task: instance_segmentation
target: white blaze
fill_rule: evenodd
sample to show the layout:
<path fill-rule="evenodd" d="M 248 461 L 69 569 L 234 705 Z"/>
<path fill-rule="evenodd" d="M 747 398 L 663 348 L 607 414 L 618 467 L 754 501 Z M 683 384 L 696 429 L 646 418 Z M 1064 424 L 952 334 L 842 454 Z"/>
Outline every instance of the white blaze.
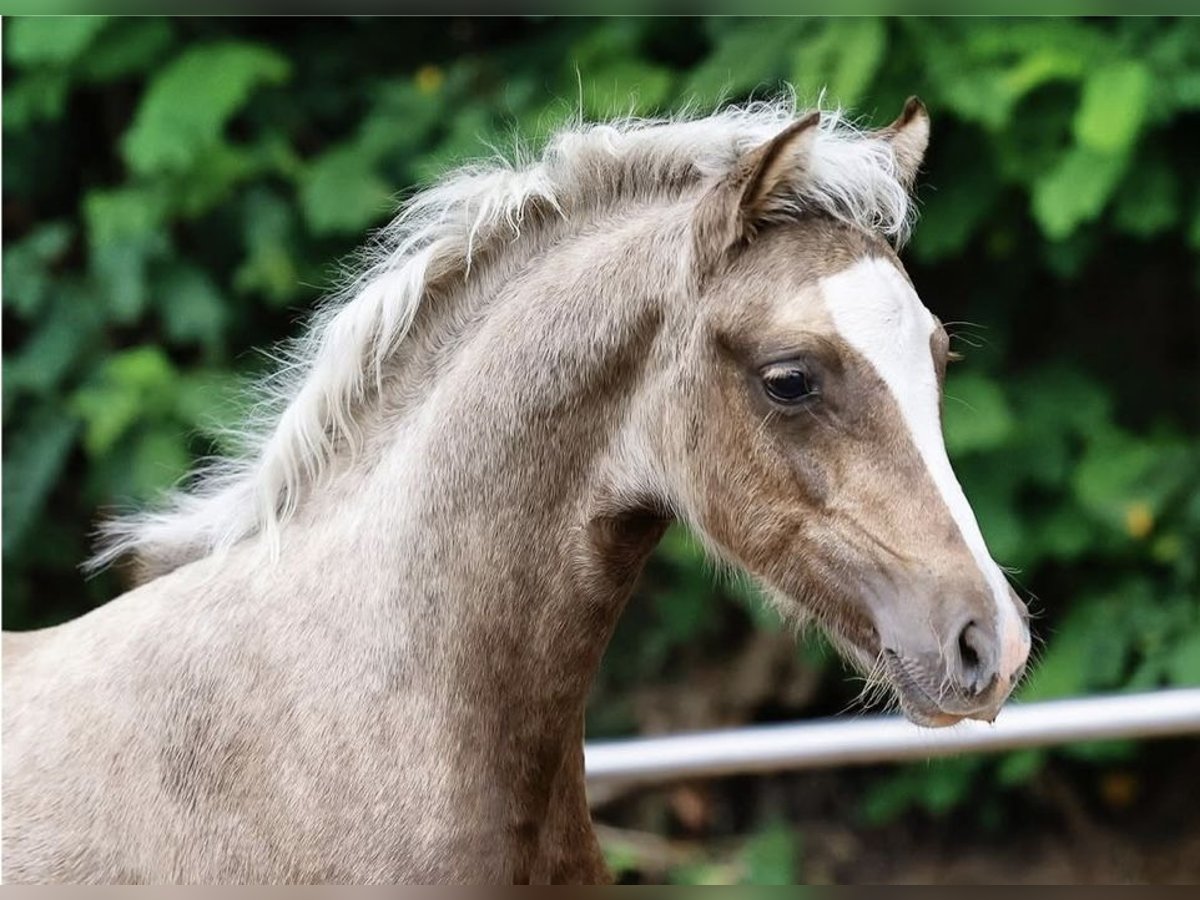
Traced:
<path fill-rule="evenodd" d="M 948 460 L 940 425 L 938 384 L 929 342 L 936 323 L 904 276 L 887 259 L 867 258 L 821 282 L 823 300 L 841 337 L 872 364 L 896 401 L 916 447 L 995 599 L 996 633 L 1001 643 L 999 665 L 1001 678 L 1010 678 L 1028 653 L 1029 635 L 1010 597 L 1007 580 L 988 552 L 976 519 Z"/>

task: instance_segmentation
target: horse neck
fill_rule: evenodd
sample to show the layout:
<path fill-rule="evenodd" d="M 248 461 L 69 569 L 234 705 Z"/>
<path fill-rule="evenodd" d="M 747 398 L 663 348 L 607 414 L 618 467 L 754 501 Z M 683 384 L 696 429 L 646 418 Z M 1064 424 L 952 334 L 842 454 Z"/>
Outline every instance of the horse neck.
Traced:
<path fill-rule="evenodd" d="M 341 461 L 285 534 L 281 567 L 321 585 L 320 594 L 343 596 L 372 630 L 371 637 L 399 674 L 392 682 L 448 706 L 427 713 L 510 744 L 510 756 L 518 759 L 567 739 L 578 741 L 587 690 L 642 564 L 667 524 L 664 514 L 637 498 L 637 487 L 649 479 L 629 462 L 646 456 L 628 446 L 628 425 L 647 375 L 660 359 L 665 296 L 680 256 L 661 220 L 629 217 L 566 236 L 549 248 L 530 241 L 520 259 L 477 274 L 459 296 L 419 321 L 400 379 L 424 372 L 426 384 L 390 395 L 411 397 L 406 408 L 375 409 L 361 458 Z M 491 758 L 504 758 L 502 747 L 484 747 Z"/>

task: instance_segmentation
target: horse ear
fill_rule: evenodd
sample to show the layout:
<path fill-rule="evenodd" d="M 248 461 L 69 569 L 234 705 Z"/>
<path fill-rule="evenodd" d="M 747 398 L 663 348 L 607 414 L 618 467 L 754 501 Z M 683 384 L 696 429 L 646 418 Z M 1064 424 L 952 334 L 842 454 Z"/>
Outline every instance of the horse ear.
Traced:
<path fill-rule="evenodd" d="M 820 112 L 814 111 L 793 123 L 769 141 L 746 153 L 728 174 L 715 184 L 701 200 L 697 209 L 694 229 L 696 249 L 702 266 L 707 268 L 724 258 L 731 249 L 751 238 L 759 227 L 788 205 L 789 194 L 795 194 L 793 187 L 806 166 L 809 151 L 818 131 Z"/>
<path fill-rule="evenodd" d="M 914 96 L 908 99 L 900 116 L 893 123 L 875 133 L 892 145 L 897 167 L 897 175 L 908 190 L 914 185 L 928 145 L 930 134 L 930 119 L 926 108 L 920 99 Z"/>

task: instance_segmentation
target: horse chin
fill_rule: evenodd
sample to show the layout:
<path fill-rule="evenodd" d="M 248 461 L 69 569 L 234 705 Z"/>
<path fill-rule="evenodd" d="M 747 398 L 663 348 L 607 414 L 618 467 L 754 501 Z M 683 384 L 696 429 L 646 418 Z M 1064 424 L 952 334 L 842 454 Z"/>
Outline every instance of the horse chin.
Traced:
<path fill-rule="evenodd" d="M 918 726 L 929 728 L 940 728 L 953 726 L 964 719 L 966 715 L 948 711 L 938 703 L 924 685 L 905 670 L 894 653 L 885 650 L 884 655 L 886 671 L 905 717 Z"/>
<path fill-rule="evenodd" d="M 963 720 L 964 716 L 946 712 L 938 709 L 913 703 L 910 697 L 897 690 L 902 711 L 906 718 L 917 726 L 928 728 L 943 728 L 955 725 Z"/>
<path fill-rule="evenodd" d="M 905 717 L 917 726 L 927 728 L 941 728 L 953 726 L 962 721 L 966 716 L 944 710 L 923 687 L 897 669 L 894 657 L 886 651 L 882 651 L 884 663 L 883 671 Z M 877 638 L 873 633 L 865 638 L 860 635 L 858 640 L 843 632 L 830 630 L 835 643 L 840 645 L 844 655 L 865 672 L 878 671 L 881 652 Z"/>

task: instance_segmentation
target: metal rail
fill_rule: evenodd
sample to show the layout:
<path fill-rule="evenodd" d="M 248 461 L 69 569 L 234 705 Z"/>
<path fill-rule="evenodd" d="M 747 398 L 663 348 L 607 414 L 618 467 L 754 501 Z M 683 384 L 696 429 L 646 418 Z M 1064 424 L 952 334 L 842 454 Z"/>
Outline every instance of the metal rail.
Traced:
<path fill-rule="evenodd" d="M 997 751 L 1100 739 L 1164 737 L 1200 733 L 1200 687 L 1011 705 L 1004 709 L 994 725 L 969 720 L 947 729 L 922 729 L 897 716 L 876 716 L 818 721 L 590 743 L 584 747 L 588 787 L 620 785 L 640 782 L 923 759 L 969 752 Z"/>

